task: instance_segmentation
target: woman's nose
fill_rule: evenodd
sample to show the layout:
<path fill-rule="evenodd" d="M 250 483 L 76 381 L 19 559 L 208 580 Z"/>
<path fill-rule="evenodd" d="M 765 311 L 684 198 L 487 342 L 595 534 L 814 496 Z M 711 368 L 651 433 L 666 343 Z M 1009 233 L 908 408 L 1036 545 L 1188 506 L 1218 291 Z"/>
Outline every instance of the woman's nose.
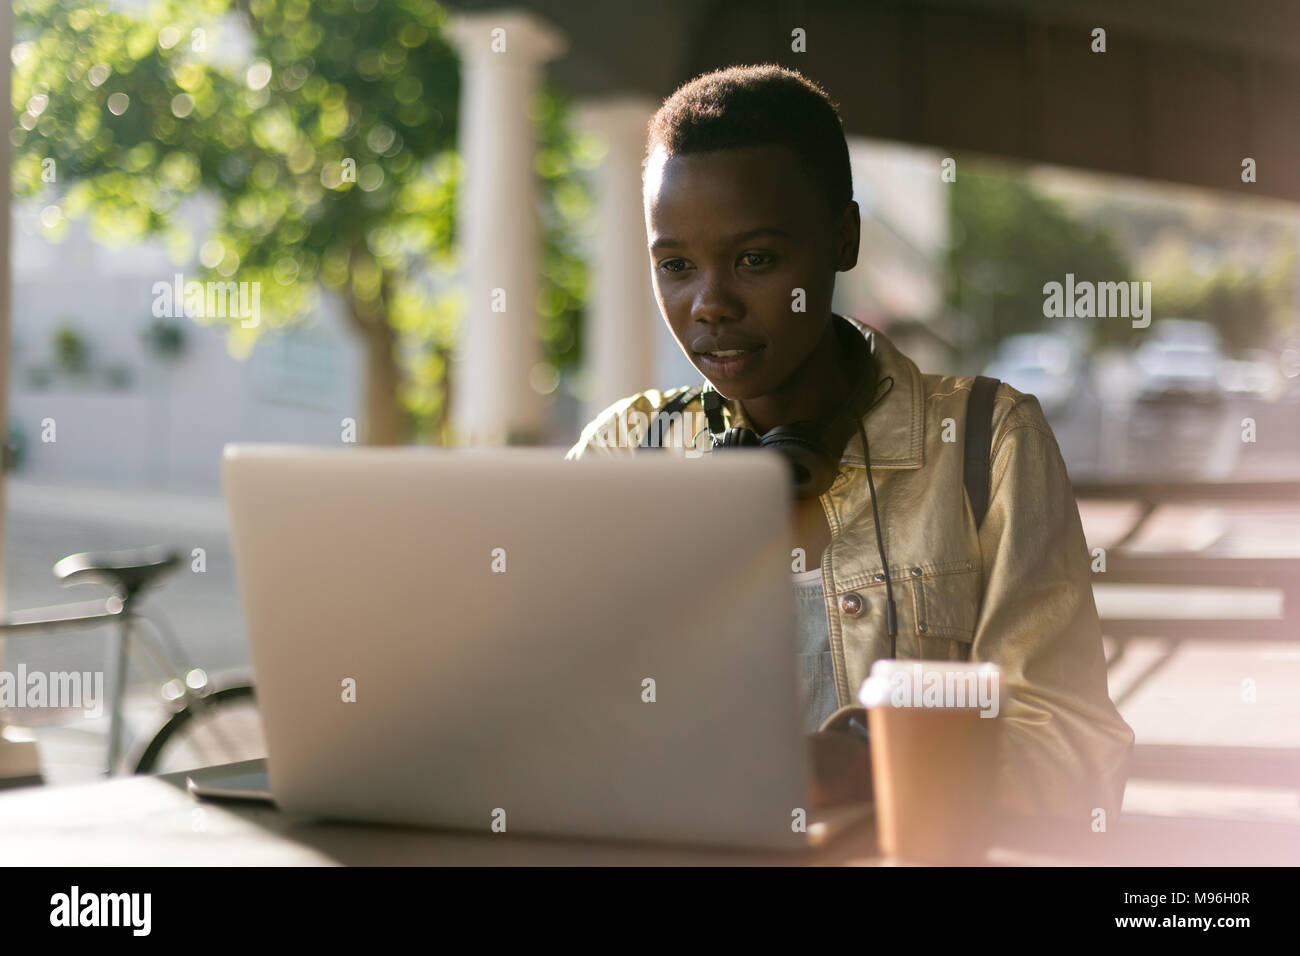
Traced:
<path fill-rule="evenodd" d="M 738 295 L 728 277 L 714 273 L 702 274 L 700 285 L 692 304 L 692 319 L 696 321 L 715 322 L 738 318 L 742 311 Z"/>

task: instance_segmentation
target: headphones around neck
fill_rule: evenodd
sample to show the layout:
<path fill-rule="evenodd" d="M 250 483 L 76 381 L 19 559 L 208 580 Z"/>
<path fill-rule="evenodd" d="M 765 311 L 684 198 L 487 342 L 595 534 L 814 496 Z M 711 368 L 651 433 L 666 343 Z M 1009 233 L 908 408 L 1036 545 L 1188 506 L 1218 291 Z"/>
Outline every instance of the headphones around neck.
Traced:
<path fill-rule="evenodd" d="M 860 417 L 885 396 L 875 397 L 879 384 L 873 351 L 869 347 L 864 353 L 859 376 L 846 403 L 827 418 L 772 427 L 760 438 L 751 429 L 740 427 L 726 428 L 722 413 L 722 398 L 708 381 L 700 390 L 691 389 L 671 401 L 659 411 L 654 422 L 640 440 L 641 448 L 661 447 L 651 437 L 663 435 L 661 423 L 665 417 L 680 411 L 698 396 L 702 399 L 713 449 L 766 448 L 781 452 L 791 464 L 796 500 L 822 495 L 833 483 L 844 450 L 855 429 L 862 439 L 864 459 L 874 521 L 877 549 L 881 561 L 886 592 L 886 626 L 890 641 L 890 657 L 896 657 L 897 615 L 892 589 L 892 577 L 885 553 L 866 432 Z M 847 320 L 836 315 L 832 318 L 851 339 L 842 336 L 841 340 L 866 346 L 866 342 Z M 871 398 L 867 409 L 861 408 L 864 391 Z M 888 377 L 887 396 L 893 385 L 892 377 Z"/>
<path fill-rule="evenodd" d="M 722 415 L 722 398 L 709 382 L 704 385 L 701 397 L 714 449 L 761 448 L 782 452 L 791 465 L 795 499 L 819 497 L 831 486 L 838 472 L 841 457 L 862 412 L 863 395 L 873 393 L 877 382 L 874 358 L 864 350 L 859 373 L 847 400 L 831 414 L 821 418 L 774 426 L 760 437 L 751 429 L 743 427 L 725 427 Z M 857 332 L 850 333 L 861 339 Z"/>

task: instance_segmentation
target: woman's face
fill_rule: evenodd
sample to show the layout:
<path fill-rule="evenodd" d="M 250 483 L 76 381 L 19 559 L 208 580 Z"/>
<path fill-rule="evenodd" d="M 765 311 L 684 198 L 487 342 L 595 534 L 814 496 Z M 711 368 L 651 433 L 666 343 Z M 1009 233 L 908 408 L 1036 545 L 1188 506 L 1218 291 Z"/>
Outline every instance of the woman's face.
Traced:
<path fill-rule="evenodd" d="M 836 219 L 790 147 L 766 145 L 671 156 L 661 146 L 646 162 L 644 201 L 654 289 L 662 312 L 678 342 L 696 368 L 726 399 L 754 399 L 779 393 L 801 379 L 797 373 L 828 330 L 835 273 L 855 266 L 858 252 L 858 211 L 854 202 Z M 720 351 L 742 352 L 738 355 L 708 355 Z"/>

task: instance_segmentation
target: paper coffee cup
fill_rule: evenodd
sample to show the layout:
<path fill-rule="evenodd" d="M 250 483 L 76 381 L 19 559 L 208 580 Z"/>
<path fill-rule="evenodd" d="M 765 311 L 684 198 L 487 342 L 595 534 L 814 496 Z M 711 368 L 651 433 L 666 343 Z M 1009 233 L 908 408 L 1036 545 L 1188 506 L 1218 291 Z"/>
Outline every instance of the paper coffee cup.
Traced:
<path fill-rule="evenodd" d="M 883 854 L 900 862 L 967 865 L 985 862 L 993 822 L 1001 700 L 1001 673 L 996 664 L 943 661 L 902 661 L 890 659 L 877 661 L 859 690 L 859 702 L 867 709 L 879 844 Z"/>

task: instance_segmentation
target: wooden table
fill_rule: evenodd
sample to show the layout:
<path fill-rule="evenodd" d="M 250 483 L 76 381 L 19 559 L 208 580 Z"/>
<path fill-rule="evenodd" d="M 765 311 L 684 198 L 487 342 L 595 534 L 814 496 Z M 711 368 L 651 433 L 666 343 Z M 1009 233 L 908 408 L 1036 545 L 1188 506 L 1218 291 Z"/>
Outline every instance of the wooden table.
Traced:
<path fill-rule="evenodd" d="M 264 804 L 200 801 L 187 792 L 184 773 L 156 777 L 129 777 L 75 786 L 22 788 L 0 794 L 0 865 L 49 866 L 161 865 L 165 866 L 496 865 L 890 865 L 878 855 L 873 821 L 867 820 L 821 850 L 795 855 L 773 853 L 326 822 L 283 812 Z M 1300 827 L 1153 817 L 1123 817 L 1110 833 L 1066 836 L 1041 827 L 1021 825 L 989 854 L 994 865 L 1283 865 L 1300 863 Z"/>

